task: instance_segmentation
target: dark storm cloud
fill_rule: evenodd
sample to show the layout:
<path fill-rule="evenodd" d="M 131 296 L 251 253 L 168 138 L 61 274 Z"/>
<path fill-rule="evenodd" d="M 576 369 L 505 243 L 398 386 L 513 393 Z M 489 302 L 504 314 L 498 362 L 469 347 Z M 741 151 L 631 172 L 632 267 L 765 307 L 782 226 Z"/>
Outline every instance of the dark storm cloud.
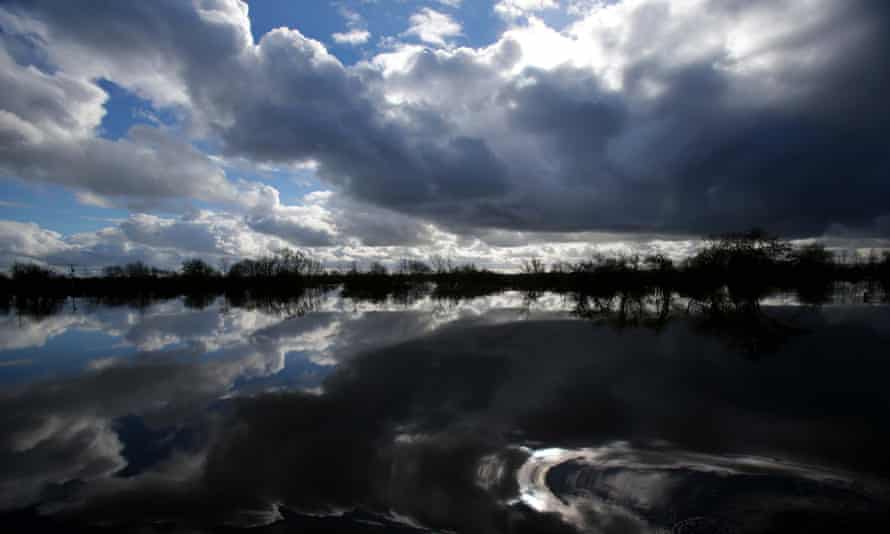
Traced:
<path fill-rule="evenodd" d="M 623 74 L 624 87 L 620 95 L 601 89 L 584 69 L 561 68 L 546 72 L 528 72 L 537 82 L 507 89 L 502 95 L 519 103 L 511 118 L 518 129 L 537 132 L 543 142 L 552 142 L 558 184 L 566 190 L 535 206 L 554 228 L 642 229 L 705 233 L 756 224 L 789 234 L 819 235 L 831 222 L 842 222 L 866 232 L 879 230 L 872 223 L 888 211 L 881 199 L 890 194 L 890 160 L 886 146 L 886 126 L 890 111 L 880 89 L 890 82 L 887 58 L 888 27 L 887 8 L 874 2 L 854 2 L 828 11 L 821 24 L 769 45 L 784 54 L 808 53 L 816 57 L 783 65 L 774 74 L 776 83 L 790 88 L 794 95 L 771 102 L 757 94 L 757 86 L 739 83 L 726 67 L 725 49 L 689 64 L 671 65 L 657 51 L 627 66 Z M 645 103 L 638 97 L 645 80 L 655 80 L 662 87 L 657 97 Z M 858 38 L 835 49 L 824 45 L 845 32 L 855 32 Z M 628 25 L 646 25 L 644 13 L 635 13 Z M 731 7 L 713 1 L 714 10 Z M 734 12 L 758 7 L 747 3 Z M 779 22 L 793 27 L 794 21 L 784 20 Z"/>
<path fill-rule="evenodd" d="M 525 69 L 521 83 L 493 84 L 493 69 L 458 54 L 442 60 L 429 53 L 418 55 L 400 81 L 415 79 L 414 90 L 425 93 L 420 101 L 400 108 L 410 115 L 398 130 L 363 127 L 375 123 L 370 112 L 358 121 L 322 120 L 312 133 L 329 131 L 329 123 L 355 126 L 354 136 L 322 143 L 323 151 L 306 153 L 321 159 L 323 174 L 355 196 L 390 207 L 430 217 L 452 227 L 485 226 L 538 230 L 648 230 L 705 233 L 757 224 L 793 235 L 818 235 L 834 222 L 873 232 L 873 221 L 888 211 L 881 199 L 890 194 L 889 160 L 885 141 L 888 107 L 879 90 L 887 80 L 887 60 L 879 55 L 886 42 L 885 28 L 874 20 L 888 22 L 886 9 L 870 3 L 857 3 L 827 12 L 823 23 L 772 45 L 787 54 L 803 51 L 822 56 L 818 68 L 783 64 L 775 76 L 799 95 L 773 103 L 743 92 L 757 90 L 738 83 L 724 67 L 720 54 L 679 66 L 666 66 L 660 57 L 639 59 L 624 70 L 624 91 L 609 91 L 586 69 L 564 67 L 548 71 Z M 504 106 L 504 130 L 482 128 L 481 138 L 452 141 L 457 147 L 414 151 L 397 140 L 402 136 L 449 137 L 449 122 L 460 122 L 457 106 L 485 103 Z M 544 148 L 541 160 L 527 163 L 491 148 L 497 136 L 527 135 Z M 862 32 L 854 43 L 838 50 L 819 46 L 835 32 Z M 636 85 L 654 77 L 664 89 L 653 102 L 641 102 Z M 276 123 L 272 113 L 255 113 L 265 125 Z M 635 14 L 629 25 L 645 25 L 645 14 Z M 461 92 L 449 91 L 447 82 L 461 86 Z M 418 112 L 443 119 L 416 118 Z M 232 139 L 234 147 L 253 149 Z M 847 80 L 856 80 L 853 96 Z"/>
<path fill-rule="evenodd" d="M 441 116 L 406 106 L 395 111 L 401 118 L 387 121 L 384 116 L 390 106 L 372 98 L 366 85 L 373 82 L 359 77 L 346 69 L 317 43 L 309 41 L 297 32 L 275 31 L 262 38 L 257 62 L 246 65 L 250 84 L 241 86 L 242 94 L 226 96 L 232 107 L 217 109 L 216 113 L 233 116 L 233 127 L 223 127 L 219 133 L 231 152 L 259 160 L 280 161 L 311 158 L 321 163 L 320 174 L 359 198 L 406 212 L 430 210 L 439 204 L 453 205 L 462 201 L 495 196 L 504 192 L 503 178 L 505 170 L 483 140 L 455 134 Z"/>
<path fill-rule="evenodd" d="M 837 7 L 821 6 L 821 20 L 764 44 L 780 56 L 768 74 L 780 88 L 777 96 L 726 67 L 738 61 L 724 47 L 677 65 L 666 57 L 678 36 L 668 36 L 666 52 L 637 56 L 632 51 L 646 46 L 652 20 L 646 9 L 632 13 L 626 23 L 640 35 L 631 40 L 621 90 L 610 89 L 588 69 L 567 66 L 548 70 L 528 67 L 510 81 L 499 80 L 495 69 L 516 60 L 483 61 L 465 54 L 418 53 L 405 69 L 386 81 L 366 73 L 361 85 L 338 65 L 313 70 L 308 80 L 270 80 L 264 87 L 289 87 L 306 96 L 312 111 L 291 104 L 245 110 L 236 123 L 248 126 L 223 134 L 232 150 L 268 158 L 314 157 L 322 164 L 321 174 L 357 198 L 433 219 L 454 229 L 483 226 L 528 230 L 601 230 L 709 233 L 757 224 L 790 235 L 818 235 L 837 223 L 868 233 L 881 232 L 875 220 L 888 213 L 882 199 L 890 193 L 890 163 L 885 142 L 888 107 L 880 91 L 887 81 L 887 9 L 865 1 Z M 397 121 L 382 118 L 391 108 L 366 90 L 415 93 L 396 107 Z M 498 107 L 503 124 L 477 124 L 462 108 Z M 535 146 L 535 160 L 516 154 L 499 137 L 527 137 Z M 712 5 L 713 16 L 733 17 L 764 4 L 748 6 Z M 643 97 L 647 81 L 661 86 L 656 97 Z M 800 53 L 815 56 L 808 63 L 799 58 Z"/>
<path fill-rule="evenodd" d="M 173 103 L 188 110 L 192 128 L 220 139 L 227 153 L 258 161 L 317 161 L 322 177 L 353 198 L 434 221 L 464 233 L 482 227 L 532 231 L 635 231 L 673 233 L 709 233 L 755 225 L 791 235 L 818 235 L 837 225 L 860 235 L 885 235 L 890 164 L 886 142 L 890 110 L 883 93 L 889 82 L 890 10 L 882 2 L 741 2 L 726 0 L 703 2 L 694 13 L 660 0 L 601 5 L 620 13 L 619 31 L 598 25 L 592 16 L 559 34 L 536 23 L 513 29 L 490 49 L 422 51 L 404 47 L 392 51 L 408 58 L 397 66 L 381 55 L 364 65 L 345 67 L 318 43 L 293 30 L 277 29 L 253 44 L 243 4 L 221 0 L 193 5 L 180 2 L 131 3 L 101 2 L 91 10 L 36 2 L 8 4 L 16 14 L 42 22 L 52 61 L 86 77 L 101 75 L 162 103 Z M 14 108 L 2 136 L 34 143 L 47 121 Z M 545 54 L 582 54 L 596 45 L 599 55 L 591 60 L 613 62 L 600 70 L 569 58 L 544 66 L 527 59 Z M 161 184 L 162 193 L 209 194 L 220 186 L 195 186 L 202 178 L 188 174 L 189 188 L 163 186 L 184 181 L 136 181 Z M 17 164 L 13 169 L 43 180 L 54 160 L 42 152 L 33 165 Z M 119 194 L 98 171 L 77 182 L 94 191 Z M 271 220 L 257 220 L 275 234 L 289 231 Z M 66 121 L 49 118 L 50 126 L 66 128 Z M 72 58 L 76 55 L 89 59 L 78 67 Z"/>

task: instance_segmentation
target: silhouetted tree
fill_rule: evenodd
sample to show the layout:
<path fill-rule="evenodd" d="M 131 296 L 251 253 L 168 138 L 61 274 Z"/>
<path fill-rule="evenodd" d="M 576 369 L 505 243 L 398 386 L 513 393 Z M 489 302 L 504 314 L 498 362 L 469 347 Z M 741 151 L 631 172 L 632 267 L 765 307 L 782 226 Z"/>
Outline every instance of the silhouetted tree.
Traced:
<path fill-rule="evenodd" d="M 812 243 L 797 248 L 790 252 L 789 257 L 790 264 L 799 271 L 802 275 L 809 276 L 823 276 L 829 273 L 835 267 L 834 256 L 822 243 Z"/>
<path fill-rule="evenodd" d="M 695 270 L 715 271 L 729 273 L 751 274 L 759 270 L 773 266 L 780 262 L 786 260 L 792 248 L 788 242 L 770 234 L 761 229 L 756 228 L 746 232 L 736 233 L 730 233 L 709 237 L 707 246 L 687 262 L 688 267 Z"/>
<path fill-rule="evenodd" d="M 116 265 L 107 266 L 102 269 L 103 276 L 106 278 L 116 279 L 120 278 L 124 278 L 126 274 L 122 266 Z"/>
<path fill-rule="evenodd" d="M 141 261 L 129 263 L 122 267 L 126 277 L 131 278 L 146 278 L 155 277 L 163 273 L 158 269 L 154 268 L 147 265 Z"/>
<path fill-rule="evenodd" d="M 56 274 L 51 270 L 45 267 L 31 263 L 25 263 L 15 262 L 10 271 L 11 277 L 15 282 L 32 283 L 36 283 L 49 280 L 56 277 Z"/>
<path fill-rule="evenodd" d="M 368 270 L 368 274 L 376 276 L 386 276 L 388 273 L 388 268 L 380 262 L 376 261 L 371 263 Z"/>
<path fill-rule="evenodd" d="M 218 277 L 219 273 L 216 269 L 202 259 L 195 258 L 187 260 L 182 263 L 181 272 L 183 277 L 195 279 L 206 279 Z"/>
<path fill-rule="evenodd" d="M 275 277 L 295 277 L 318 276 L 325 272 L 322 263 L 312 258 L 302 251 L 282 248 L 275 251 L 274 255 L 268 255 L 253 259 L 245 259 L 237 262 L 229 268 L 228 276 L 235 279 L 260 278 L 267 279 Z"/>
<path fill-rule="evenodd" d="M 418 275 L 429 274 L 433 272 L 433 268 L 425 262 L 418 260 L 411 260 L 403 258 L 400 262 L 399 267 L 399 272 L 403 274 L 411 274 Z"/>
<path fill-rule="evenodd" d="M 474 263 L 470 262 L 459 266 L 453 267 L 451 273 L 457 275 L 470 275 L 477 274 L 482 272 Z"/>
<path fill-rule="evenodd" d="M 563 274 L 572 272 L 573 268 L 572 264 L 566 261 L 556 261 L 551 264 L 550 271 L 552 273 L 559 274 Z"/>
<path fill-rule="evenodd" d="M 524 260 L 521 267 L 522 272 L 526 274 L 542 274 L 546 272 L 546 268 L 544 263 L 540 258 L 535 257 L 528 259 Z"/>
<path fill-rule="evenodd" d="M 444 257 L 440 255 L 433 255 L 430 259 L 434 271 L 438 274 L 443 274 L 447 273 L 451 271 L 453 266 L 451 259 Z"/>
<path fill-rule="evenodd" d="M 302 251 L 283 248 L 276 251 L 274 260 L 276 274 L 286 276 L 316 276 L 323 273 L 323 268 L 322 264 Z"/>

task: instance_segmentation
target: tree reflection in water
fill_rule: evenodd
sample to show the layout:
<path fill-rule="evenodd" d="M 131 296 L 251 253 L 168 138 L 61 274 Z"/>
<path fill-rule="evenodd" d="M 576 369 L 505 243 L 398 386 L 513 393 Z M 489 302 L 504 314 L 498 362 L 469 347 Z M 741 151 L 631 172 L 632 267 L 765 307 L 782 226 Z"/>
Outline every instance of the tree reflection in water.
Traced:
<path fill-rule="evenodd" d="M 84 369 L 6 388 L 0 396 L 0 482 L 5 512 L 0 523 L 25 529 L 49 521 L 59 529 L 166 531 L 213 530 L 252 526 L 262 531 L 409 531 L 424 528 L 473 532 L 828 532 L 887 527 L 890 430 L 887 420 L 890 398 L 884 379 L 889 369 L 880 349 L 890 343 L 887 307 L 779 306 L 739 297 L 724 289 L 695 297 L 667 290 L 563 296 L 525 292 L 468 300 L 436 300 L 431 292 L 407 299 L 392 296 L 372 305 L 324 291 L 281 299 L 245 294 L 207 302 L 157 302 L 136 312 L 84 302 L 75 313 L 63 305 L 58 316 L 19 320 L 49 325 L 56 317 L 53 333 L 75 326 L 112 333 L 142 349 L 134 356 L 89 360 Z M 317 388 L 286 389 L 303 374 L 288 375 L 300 360 L 327 369 Z M 773 355 L 756 361 L 735 357 L 739 353 Z"/>

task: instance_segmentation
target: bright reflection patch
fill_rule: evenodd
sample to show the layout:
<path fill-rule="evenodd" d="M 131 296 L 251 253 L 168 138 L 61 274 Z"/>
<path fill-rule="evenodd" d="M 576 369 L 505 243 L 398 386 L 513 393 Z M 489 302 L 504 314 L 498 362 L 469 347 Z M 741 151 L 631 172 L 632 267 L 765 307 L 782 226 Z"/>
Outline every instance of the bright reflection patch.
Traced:
<path fill-rule="evenodd" d="M 668 447 L 636 448 L 625 442 L 616 442 L 597 447 L 571 449 L 554 447 L 536 449 L 517 447 L 529 456 L 514 474 L 519 493 L 504 503 L 511 506 L 523 505 L 537 512 L 557 514 L 563 521 L 580 529 L 597 531 L 607 525 L 623 525 L 638 529 L 666 528 L 694 520 L 729 526 L 729 519 L 675 516 L 665 523 L 665 518 L 679 510 L 695 510 L 695 498 L 709 501 L 709 505 L 728 510 L 725 515 L 731 517 L 741 503 L 769 503 L 770 499 L 803 508 L 824 498 L 854 509 L 864 503 L 885 502 L 890 494 L 885 486 L 875 481 L 864 481 L 851 475 L 804 464 L 757 456 L 720 456 L 673 449 Z M 479 487 L 492 488 L 505 474 L 496 454 L 483 458 L 478 467 Z M 754 518 L 760 512 L 767 513 L 768 504 L 763 504 L 763 510 L 749 510 Z M 793 492 L 806 488 L 808 502 Z"/>

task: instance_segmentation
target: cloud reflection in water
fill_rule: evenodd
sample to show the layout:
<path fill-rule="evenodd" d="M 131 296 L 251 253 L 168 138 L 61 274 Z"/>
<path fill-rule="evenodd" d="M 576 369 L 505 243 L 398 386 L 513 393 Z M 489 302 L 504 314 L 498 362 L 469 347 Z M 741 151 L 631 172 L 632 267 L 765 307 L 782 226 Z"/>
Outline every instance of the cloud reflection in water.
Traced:
<path fill-rule="evenodd" d="M 476 532 L 569 531 L 644 532 L 654 529 L 730 528 L 742 532 L 803 525 L 815 529 L 886 520 L 888 461 L 890 396 L 883 381 L 888 366 L 877 349 L 890 341 L 887 308 L 774 308 L 767 311 L 772 320 L 795 325 L 801 333 L 782 342 L 767 359 L 743 358 L 717 329 L 703 330 L 694 318 L 674 320 L 657 329 L 569 319 L 564 301 L 529 315 L 520 299 L 510 308 L 509 296 L 472 306 L 355 309 L 340 300 L 300 317 L 286 318 L 261 311 L 213 306 L 200 311 L 169 302 L 139 314 L 102 308 L 82 313 L 112 337 L 111 346 L 137 347 L 134 352 L 102 361 L 80 372 L 27 380 L 0 393 L 0 429 L 3 507 L 8 508 L 38 503 L 65 518 L 116 523 L 163 520 L 183 526 L 298 524 L 313 516 L 338 514 L 345 523 L 356 508 L 383 521 Z"/>

